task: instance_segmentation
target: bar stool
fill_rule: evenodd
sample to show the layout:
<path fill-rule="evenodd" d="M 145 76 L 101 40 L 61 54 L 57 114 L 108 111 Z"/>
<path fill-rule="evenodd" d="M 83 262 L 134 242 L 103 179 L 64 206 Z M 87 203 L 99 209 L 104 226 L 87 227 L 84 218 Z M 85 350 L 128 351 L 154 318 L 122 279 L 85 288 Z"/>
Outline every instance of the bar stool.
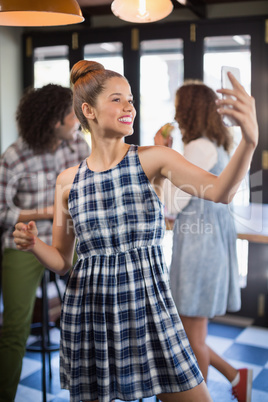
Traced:
<path fill-rule="evenodd" d="M 33 352 L 37 352 L 42 354 L 42 380 L 43 402 L 47 402 L 46 391 L 46 365 L 47 357 L 48 355 L 49 371 L 49 376 L 50 382 L 52 377 L 51 360 L 51 353 L 59 350 L 59 344 L 51 343 L 49 333 L 50 329 L 55 327 L 55 324 L 49 321 L 49 317 L 48 292 L 48 283 L 53 282 L 56 287 L 57 293 L 61 302 L 62 298 L 61 293 L 56 279 L 56 275 L 54 273 L 51 281 L 50 275 L 50 271 L 46 269 L 43 276 L 41 284 L 42 295 L 41 300 L 42 311 L 41 318 L 41 323 L 32 323 L 32 330 L 38 330 L 39 337 L 41 338 L 41 342 L 34 342 L 33 344 L 29 344 L 26 348 L 27 351 Z"/>

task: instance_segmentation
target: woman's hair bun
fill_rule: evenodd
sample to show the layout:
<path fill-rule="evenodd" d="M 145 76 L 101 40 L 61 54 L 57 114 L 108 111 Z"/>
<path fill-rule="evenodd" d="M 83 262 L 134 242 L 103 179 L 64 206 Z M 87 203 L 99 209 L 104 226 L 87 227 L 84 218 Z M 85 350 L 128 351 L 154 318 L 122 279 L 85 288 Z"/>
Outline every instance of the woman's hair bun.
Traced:
<path fill-rule="evenodd" d="M 81 60 L 74 65 L 71 71 L 70 80 L 72 85 L 73 84 L 74 85 L 78 79 L 84 76 L 89 73 L 100 70 L 105 70 L 104 66 L 100 63 L 94 61 L 82 60 Z"/>

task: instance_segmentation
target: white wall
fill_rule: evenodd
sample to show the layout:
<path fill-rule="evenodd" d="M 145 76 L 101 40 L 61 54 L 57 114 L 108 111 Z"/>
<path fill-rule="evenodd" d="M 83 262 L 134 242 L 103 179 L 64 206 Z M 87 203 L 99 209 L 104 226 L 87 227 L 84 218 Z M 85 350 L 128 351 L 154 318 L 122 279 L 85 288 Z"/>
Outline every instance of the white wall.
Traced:
<path fill-rule="evenodd" d="M 21 29 L 17 28 L 4 27 L 0 27 L 0 154 L 4 152 L 9 145 L 17 139 L 17 131 L 15 118 L 15 114 L 18 103 L 22 94 L 22 68 L 21 45 Z"/>

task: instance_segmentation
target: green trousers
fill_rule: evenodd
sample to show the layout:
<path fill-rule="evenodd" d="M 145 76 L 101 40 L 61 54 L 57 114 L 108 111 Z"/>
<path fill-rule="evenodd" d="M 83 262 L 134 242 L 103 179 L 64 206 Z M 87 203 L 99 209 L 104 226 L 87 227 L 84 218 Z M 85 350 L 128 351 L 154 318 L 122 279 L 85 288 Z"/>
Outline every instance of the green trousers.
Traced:
<path fill-rule="evenodd" d="M 3 325 L 0 337 L 0 402 L 13 402 L 16 394 L 17 388 L 20 378 L 22 363 L 25 352 L 26 342 L 29 335 L 36 295 L 36 291 L 41 281 L 45 269 L 31 253 L 21 251 L 13 249 L 6 249 L 3 254 L 2 267 L 2 290 L 4 307 L 3 318 Z"/>

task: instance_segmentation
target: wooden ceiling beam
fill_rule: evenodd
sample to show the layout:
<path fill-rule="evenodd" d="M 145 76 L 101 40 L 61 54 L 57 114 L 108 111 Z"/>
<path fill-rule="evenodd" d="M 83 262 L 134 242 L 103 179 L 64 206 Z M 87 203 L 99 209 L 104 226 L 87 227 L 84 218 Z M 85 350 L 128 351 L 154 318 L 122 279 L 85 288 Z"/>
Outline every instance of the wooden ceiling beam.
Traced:
<path fill-rule="evenodd" d="M 202 19 L 208 18 L 207 17 L 206 6 L 204 2 L 203 1 L 191 0 L 187 0 L 186 7 L 187 7 L 197 16 Z"/>
<path fill-rule="evenodd" d="M 84 14 L 88 16 L 94 16 L 107 15 L 112 14 L 111 7 L 111 5 L 105 5 L 101 6 L 80 6 L 83 16 Z"/>
<path fill-rule="evenodd" d="M 206 9 L 206 5 L 204 1 L 202 0 L 187 0 L 185 5 L 183 5 L 176 0 L 172 0 L 175 9 L 176 8 L 183 8 L 183 7 L 187 8 L 193 12 L 197 17 L 201 19 L 205 19 L 207 16 Z"/>

